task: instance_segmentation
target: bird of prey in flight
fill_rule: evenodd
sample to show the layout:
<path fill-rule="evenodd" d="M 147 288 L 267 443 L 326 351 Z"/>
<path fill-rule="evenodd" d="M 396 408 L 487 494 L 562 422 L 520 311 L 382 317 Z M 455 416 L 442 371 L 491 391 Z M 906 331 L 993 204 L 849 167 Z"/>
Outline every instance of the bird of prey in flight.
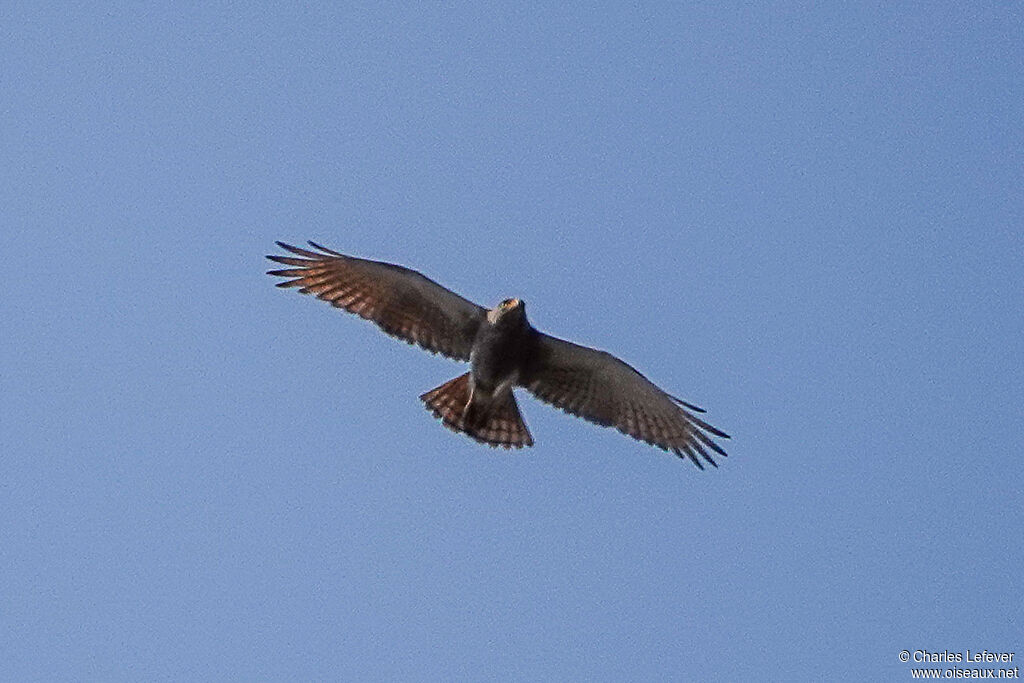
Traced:
<path fill-rule="evenodd" d="M 609 353 L 571 343 L 537 331 L 527 320 L 524 302 L 513 297 L 488 310 L 451 291 L 415 271 L 402 266 L 351 257 L 310 242 L 313 251 L 277 242 L 289 255 L 270 255 L 266 258 L 290 268 L 268 271 L 269 275 L 287 278 L 276 286 L 293 287 L 377 324 L 384 332 L 429 351 L 471 363 L 469 371 L 420 396 L 427 408 L 449 428 L 492 447 L 517 448 L 534 445 L 512 390 L 521 386 L 538 398 L 566 412 L 602 426 L 613 426 L 623 433 L 690 460 L 703 470 L 702 460 L 717 467 L 709 451 L 725 457 L 725 452 L 711 437 L 730 438 L 693 414 L 704 410 L 664 392 L 628 364 Z"/>

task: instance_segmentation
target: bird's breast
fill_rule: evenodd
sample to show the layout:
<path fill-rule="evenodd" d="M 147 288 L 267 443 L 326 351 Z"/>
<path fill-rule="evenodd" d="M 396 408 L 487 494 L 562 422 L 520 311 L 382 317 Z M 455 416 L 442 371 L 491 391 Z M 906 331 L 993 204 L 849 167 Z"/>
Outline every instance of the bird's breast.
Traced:
<path fill-rule="evenodd" d="M 472 348 L 470 357 L 471 371 L 475 386 L 485 391 L 492 391 L 503 384 L 514 383 L 519 374 L 523 364 L 526 345 L 526 337 L 517 330 L 509 331 L 486 326 L 478 335 Z"/>

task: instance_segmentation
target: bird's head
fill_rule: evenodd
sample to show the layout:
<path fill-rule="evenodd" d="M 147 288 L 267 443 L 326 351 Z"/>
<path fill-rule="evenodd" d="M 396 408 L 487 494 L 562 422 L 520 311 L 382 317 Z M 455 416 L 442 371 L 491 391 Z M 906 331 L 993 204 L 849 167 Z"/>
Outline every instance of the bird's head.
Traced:
<path fill-rule="evenodd" d="M 515 322 L 525 319 L 525 303 L 519 299 L 512 298 L 504 300 L 494 308 L 487 313 L 488 321 L 492 324 Z"/>

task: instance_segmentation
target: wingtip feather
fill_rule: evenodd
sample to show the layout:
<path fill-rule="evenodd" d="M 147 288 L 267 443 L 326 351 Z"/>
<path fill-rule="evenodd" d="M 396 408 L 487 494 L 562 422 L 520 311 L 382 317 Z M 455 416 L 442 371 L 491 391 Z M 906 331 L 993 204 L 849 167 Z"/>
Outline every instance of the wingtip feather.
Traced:
<path fill-rule="evenodd" d="M 718 454 L 724 457 L 728 457 L 728 454 L 716 443 L 700 431 L 694 431 L 693 434 L 696 439 L 705 446 L 711 449 Z"/>
<path fill-rule="evenodd" d="M 311 240 L 307 240 L 308 244 L 316 249 L 328 254 L 339 257 L 343 257 L 344 255 L 334 250 L 325 247 Z"/>
<path fill-rule="evenodd" d="M 690 403 L 672 395 L 668 395 L 672 400 L 681 405 L 687 408 L 696 412 L 702 413 L 706 413 L 706 409 L 703 408 L 694 404 Z"/>
<path fill-rule="evenodd" d="M 274 242 L 281 248 L 296 255 L 316 260 L 322 259 L 323 255 L 298 247 L 286 243 L 281 241 Z"/>
<path fill-rule="evenodd" d="M 684 445 L 684 446 L 672 448 L 672 452 L 676 454 L 680 458 L 685 460 L 688 459 L 701 470 L 705 469 L 704 465 L 699 460 L 693 452 L 688 446 Z"/>
<path fill-rule="evenodd" d="M 699 442 L 692 442 L 692 447 L 709 463 L 716 468 L 718 468 L 718 465 Z"/>

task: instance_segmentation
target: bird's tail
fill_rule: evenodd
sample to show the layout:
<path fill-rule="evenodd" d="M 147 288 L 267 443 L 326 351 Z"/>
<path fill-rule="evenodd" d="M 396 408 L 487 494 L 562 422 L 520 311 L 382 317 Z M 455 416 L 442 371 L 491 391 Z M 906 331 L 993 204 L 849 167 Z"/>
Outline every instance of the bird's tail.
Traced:
<path fill-rule="evenodd" d="M 480 442 L 493 447 L 516 448 L 533 445 L 533 440 L 523 420 L 515 398 L 511 391 L 501 396 L 484 403 L 476 399 L 470 404 L 471 393 L 468 372 L 420 396 L 426 407 L 450 429 L 463 433 Z"/>

